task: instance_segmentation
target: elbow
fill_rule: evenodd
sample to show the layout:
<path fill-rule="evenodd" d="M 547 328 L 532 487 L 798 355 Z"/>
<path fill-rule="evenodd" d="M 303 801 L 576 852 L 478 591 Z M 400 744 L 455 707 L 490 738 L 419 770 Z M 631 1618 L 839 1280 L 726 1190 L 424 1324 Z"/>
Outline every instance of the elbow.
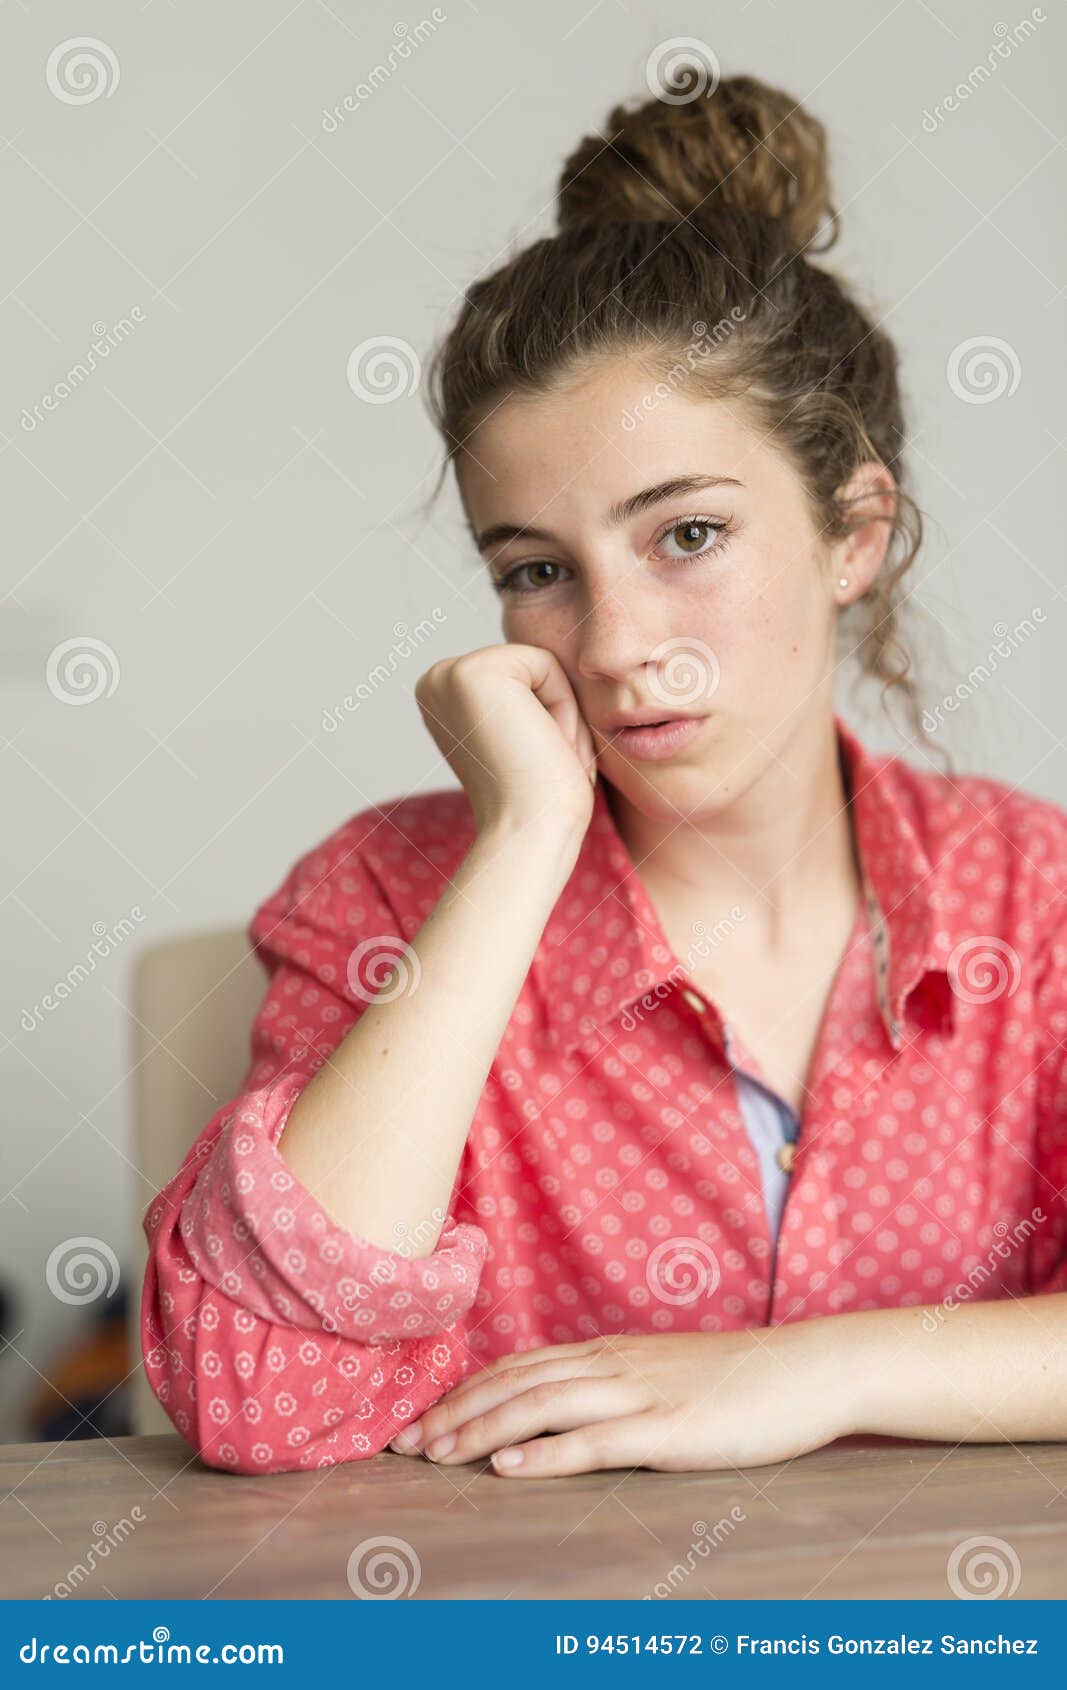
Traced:
<path fill-rule="evenodd" d="M 443 1393 L 444 1386 L 433 1376 L 408 1364 L 398 1369 L 400 1384 L 393 1378 L 363 1395 L 340 1392 L 347 1400 L 330 1401 L 314 1393 L 321 1380 L 293 1381 L 293 1389 L 274 1392 L 273 1413 L 255 1414 L 250 1424 L 244 1415 L 231 1415 L 211 1388 L 198 1390 L 198 1410 L 192 1428 L 192 1444 L 201 1462 L 209 1468 L 246 1475 L 294 1472 L 365 1460 L 382 1453 L 404 1427 L 415 1422 Z M 411 1372 L 409 1385 L 402 1377 Z"/>
<path fill-rule="evenodd" d="M 462 1316 L 474 1299 L 478 1281 L 474 1263 L 455 1264 L 430 1304 L 410 1286 L 395 1283 L 346 1318 L 338 1331 L 306 1292 L 302 1301 L 281 1295 L 259 1308 L 205 1278 L 177 1228 L 160 1228 L 152 1241 L 142 1300 L 141 1341 L 149 1385 L 181 1438 L 209 1468 L 244 1474 L 280 1473 L 367 1459 L 383 1451 L 395 1436 L 467 1375 L 474 1364 Z M 291 1301 L 301 1323 L 285 1318 L 277 1306 Z M 253 1281 L 245 1288 L 262 1296 L 263 1286 Z"/>
<path fill-rule="evenodd" d="M 144 1366 L 152 1389 L 182 1439 L 206 1467 L 239 1474 L 275 1474 L 368 1459 L 384 1451 L 390 1442 L 469 1372 L 472 1360 L 462 1329 L 428 1338 L 368 1345 L 267 1321 L 205 1289 L 196 1311 L 162 1342 L 146 1329 Z"/>

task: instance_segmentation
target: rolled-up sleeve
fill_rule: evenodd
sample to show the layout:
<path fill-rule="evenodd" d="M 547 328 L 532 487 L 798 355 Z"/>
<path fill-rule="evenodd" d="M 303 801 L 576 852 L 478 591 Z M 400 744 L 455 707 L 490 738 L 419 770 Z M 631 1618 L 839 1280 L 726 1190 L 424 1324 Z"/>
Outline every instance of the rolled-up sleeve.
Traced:
<path fill-rule="evenodd" d="M 475 1295 L 486 1245 L 481 1228 L 448 1220 L 432 1255 L 417 1258 L 382 1248 L 336 1226 L 284 1163 L 276 1144 L 293 1103 L 306 1083 L 302 1075 L 291 1074 L 246 1096 L 225 1123 L 203 1167 L 181 1205 L 180 1232 L 193 1265 L 204 1280 L 258 1315 L 315 1331 L 325 1330 L 365 1341 L 436 1334 L 468 1312 Z"/>
<path fill-rule="evenodd" d="M 339 1226 L 288 1168 L 277 1147 L 290 1110 L 303 1088 L 349 1031 L 373 996 L 350 970 L 397 956 L 406 944 L 381 885 L 358 851 L 359 838 L 373 826 L 373 812 L 356 819 L 356 836 L 302 858 L 253 916 L 247 933 L 269 976 L 252 1030 L 250 1063 L 241 1089 L 210 1118 L 172 1180 L 150 1204 L 142 1220 L 150 1248 L 141 1307 L 142 1348 L 149 1382 L 176 1427 L 208 1464 L 245 1472 L 277 1471 L 354 1459 L 375 1453 L 474 1366 L 464 1324 L 477 1292 L 488 1243 L 482 1228 L 447 1214 L 432 1254 L 417 1257 L 382 1247 Z"/>
<path fill-rule="evenodd" d="M 1060 930 L 1051 937 L 1037 966 L 1034 987 L 1034 1015 L 1035 1035 L 1031 1054 L 1035 1079 L 1034 1216 L 1037 1224 L 1030 1244 L 1029 1283 L 1032 1293 L 1067 1292 L 1067 925 L 1061 925 Z"/>

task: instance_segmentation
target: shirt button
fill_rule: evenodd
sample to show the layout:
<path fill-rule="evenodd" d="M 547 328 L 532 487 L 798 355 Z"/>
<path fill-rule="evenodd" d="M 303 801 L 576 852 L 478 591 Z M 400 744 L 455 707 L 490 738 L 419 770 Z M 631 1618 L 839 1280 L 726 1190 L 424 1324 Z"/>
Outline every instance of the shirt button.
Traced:
<path fill-rule="evenodd" d="M 776 1157 L 779 1167 L 787 1174 L 792 1172 L 795 1154 L 795 1144 L 791 1142 L 786 1142 L 777 1150 Z"/>

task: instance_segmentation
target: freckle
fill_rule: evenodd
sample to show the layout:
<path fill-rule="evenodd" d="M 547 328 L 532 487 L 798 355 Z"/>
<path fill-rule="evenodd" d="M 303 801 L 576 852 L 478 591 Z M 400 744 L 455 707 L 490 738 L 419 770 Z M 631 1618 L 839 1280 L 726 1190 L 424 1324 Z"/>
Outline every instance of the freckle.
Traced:
<path fill-rule="evenodd" d="M 795 654 L 799 648 L 797 644 L 793 644 L 792 650 Z"/>

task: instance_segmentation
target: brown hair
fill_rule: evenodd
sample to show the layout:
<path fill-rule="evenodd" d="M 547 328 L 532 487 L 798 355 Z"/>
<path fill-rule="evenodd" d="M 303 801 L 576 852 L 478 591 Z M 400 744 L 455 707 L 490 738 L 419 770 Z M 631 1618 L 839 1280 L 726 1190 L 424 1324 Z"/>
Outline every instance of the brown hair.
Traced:
<path fill-rule="evenodd" d="M 628 353 L 655 370 L 672 363 L 717 326 L 685 378 L 713 398 L 734 399 L 791 462 L 807 491 L 818 531 L 837 539 L 849 531 L 849 514 L 835 494 L 859 464 L 874 459 L 892 472 L 897 488 L 885 563 L 868 592 L 842 615 L 860 623 L 856 647 L 861 674 L 880 681 L 883 706 L 890 688 L 898 688 L 919 743 L 927 740 L 910 656 L 899 639 L 901 584 L 922 542 L 922 515 L 903 485 L 904 426 L 895 347 L 839 280 L 808 257 L 831 248 L 838 235 L 823 125 L 784 93 L 746 75 L 722 80 L 705 94 L 706 66 L 684 66 L 671 88 L 695 86 L 695 94 L 657 93 L 629 112 L 620 104 L 610 112 L 605 133 L 584 137 L 563 166 L 558 189 L 558 233 L 536 241 L 469 288 L 455 324 L 433 354 L 429 369 L 429 405 L 446 447 L 442 478 L 480 421 L 507 395 L 562 387 L 592 358 Z"/>

